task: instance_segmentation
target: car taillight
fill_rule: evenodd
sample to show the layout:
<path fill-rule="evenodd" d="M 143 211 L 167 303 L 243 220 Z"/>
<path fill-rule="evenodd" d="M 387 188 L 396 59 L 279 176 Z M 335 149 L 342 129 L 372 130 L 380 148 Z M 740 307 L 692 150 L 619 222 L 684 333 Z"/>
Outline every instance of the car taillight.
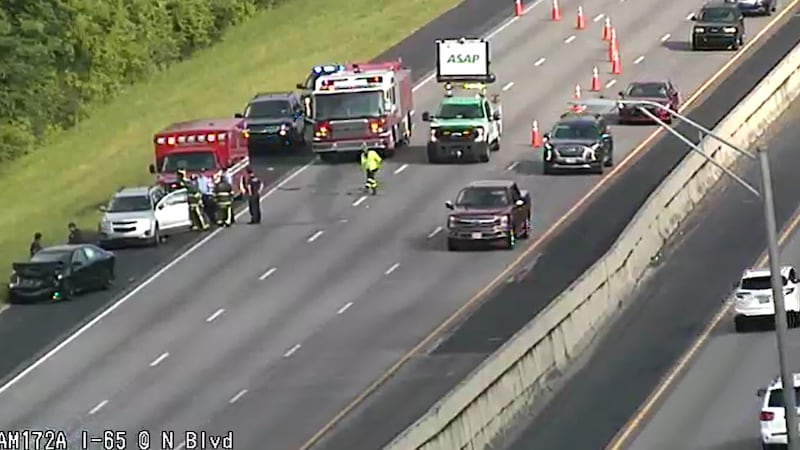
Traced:
<path fill-rule="evenodd" d="M 318 138 L 325 138 L 330 137 L 330 124 L 327 122 L 319 122 L 315 124 L 314 136 Z"/>
<path fill-rule="evenodd" d="M 386 118 L 380 118 L 378 119 L 369 119 L 368 124 L 369 122 L 369 128 L 371 133 L 375 134 L 379 134 L 384 132 L 384 127 L 386 123 Z"/>
<path fill-rule="evenodd" d="M 774 413 L 767 411 L 761 411 L 760 414 L 760 421 L 772 421 L 774 418 Z"/>

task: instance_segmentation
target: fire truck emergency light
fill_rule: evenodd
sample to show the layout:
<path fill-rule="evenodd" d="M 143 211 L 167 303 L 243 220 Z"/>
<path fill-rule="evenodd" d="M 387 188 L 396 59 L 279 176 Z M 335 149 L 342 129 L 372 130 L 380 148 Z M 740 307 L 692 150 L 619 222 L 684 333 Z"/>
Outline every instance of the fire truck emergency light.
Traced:
<path fill-rule="evenodd" d="M 338 72 L 346 70 L 344 65 L 317 65 L 312 68 L 312 72 L 316 74 L 329 74 Z"/>
<path fill-rule="evenodd" d="M 156 138 L 156 144 L 161 145 L 171 145 L 191 143 L 206 143 L 204 142 L 212 143 L 226 140 L 226 133 L 210 133 L 208 134 L 186 135 L 170 136 L 166 137 L 160 136 Z"/>

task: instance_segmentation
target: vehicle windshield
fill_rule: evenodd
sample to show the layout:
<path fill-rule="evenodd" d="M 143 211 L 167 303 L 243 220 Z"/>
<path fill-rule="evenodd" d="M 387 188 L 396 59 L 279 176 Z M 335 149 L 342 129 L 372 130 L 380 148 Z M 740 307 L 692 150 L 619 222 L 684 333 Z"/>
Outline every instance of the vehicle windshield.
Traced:
<path fill-rule="evenodd" d="M 659 83 L 635 83 L 630 85 L 627 90 L 626 96 L 633 97 L 660 97 L 664 98 L 667 97 L 667 90 L 664 83 Z"/>
<path fill-rule="evenodd" d="M 703 22 L 722 23 L 736 23 L 737 17 L 733 8 L 708 8 L 701 10 L 697 21 Z"/>
<path fill-rule="evenodd" d="M 148 196 L 114 196 L 111 200 L 106 211 L 113 213 L 133 212 L 140 211 L 149 211 L 151 207 L 150 201 Z"/>
<path fill-rule="evenodd" d="M 462 190 L 458 196 L 456 202 L 457 206 L 472 208 L 493 208 L 509 206 L 510 202 L 506 189 L 494 187 L 469 187 Z"/>
<path fill-rule="evenodd" d="M 586 121 L 587 122 L 572 122 L 560 123 L 556 125 L 551 133 L 552 138 L 557 139 L 574 139 L 587 140 L 596 139 L 600 133 L 597 126 L 595 123 Z"/>
<path fill-rule="evenodd" d="M 436 116 L 441 119 L 479 119 L 484 118 L 484 114 L 483 109 L 480 104 L 454 104 L 446 103 L 441 105 L 440 109 Z"/>
<path fill-rule="evenodd" d="M 212 169 L 217 168 L 214 152 L 209 151 L 198 151 L 194 152 L 188 152 L 169 154 L 164 157 L 160 166 L 160 172 L 165 173 L 171 173 L 181 169 L 193 172 L 201 171 L 204 169 Z"/>
<path fill-rule="evenodd" d="M 285 100 L 264 100 L 254 102 L 248 105 L 244 114 L 245 118 L 266 119 L 275 118 L 273 119 L 285 118 L 291 116 L 291 112 L 290 103 Z"/>
<path fill-rule="evenodd" d="M 783 393 L 783 389 L 775 389 L 770 391 L 768 405 L 769 407 L 780 408 L 784 407 Z M 794 387 L 796 399 L 800 400 L 800 387 Z M 800 403 L 800 401 L 796 401 L 796 403 Z"/>
<path fill-rule="evenodd" d="M 62 250 L 53 250 L 43 249 L 32 256 L 30 262 L 65 262 L 69 260 L 70 254 L 69 252 Z"/>
<path fill-rule="evenodd" d="M 741 289 L 748 290 L 767 290 L 771 289 L 771 278 L 768 276 L 760 276 L 756 277 L 752 277 L 744 278 L 741 283 Z M 782 277 L 784 287 L 787 283 L 787 279 Z"/>
<path fill-rule="evenodd" d="M 383 96 L 381 91 L 364 91 L 360 92 L 350 92 L 314 95 L 314 112 L 316 120 L 353 119 L 376 117 L 380 116 L 384 114 Z"/>

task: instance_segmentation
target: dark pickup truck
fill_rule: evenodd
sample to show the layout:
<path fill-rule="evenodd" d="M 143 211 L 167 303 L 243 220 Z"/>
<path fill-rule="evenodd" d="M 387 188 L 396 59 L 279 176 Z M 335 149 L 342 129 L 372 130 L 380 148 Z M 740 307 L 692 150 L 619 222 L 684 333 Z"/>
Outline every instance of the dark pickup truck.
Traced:
<path fill-rule="evenodd" d="M 520 190 L 515 181 L 505 180 L 494 180 L 490 181 L 474 181 L 460 191 L 455 202 L 447 201 L 446 206 L 450 211 L 447 222 L 447 247 L 450 252 L 462 249 L 466 244 L 472 243 L 491 244 L 499 242 L 507 249 L 514 249 L 517 239 L 526 239 L 530 236 L 532 205 L 528 191 Z"/>

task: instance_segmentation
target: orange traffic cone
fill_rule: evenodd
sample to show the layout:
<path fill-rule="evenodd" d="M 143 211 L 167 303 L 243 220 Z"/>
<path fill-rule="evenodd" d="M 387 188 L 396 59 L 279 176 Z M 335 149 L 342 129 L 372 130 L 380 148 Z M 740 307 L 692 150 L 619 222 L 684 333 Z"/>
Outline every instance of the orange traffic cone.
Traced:
<path fill-rule="evenodd" d="M 578 9 L 577 16 L 577 20 L 576 27 L 578 30 L 582 30 L 586 28 L 586 23 L 584 14 L 583 10 L 581 6 L 579 6 Z"/>
<path fill-rule="evenodd" d="M 576 84 L 573 97 L 575 101 L 576 100 L 580 100 L 581 98 L 581 89 L 579 84 Z"/>
<path fill-rule="evenodd" d="M 602 40 L 605 41 L 610 41 L 612 36 L 611 35 L 611 31 L 612 27 L 611 26 L 611 22 L 609 17 L 606 17 L 605 20 L 603 28 L 602 36 Z"/>
<path fill-rule="evenodd" d="M 612 53 L 611 70 L 611 74 L 617 75 L 621 74 L 621 63 L 619 51 L 615 48 Z"/>
<path fill-rule="evenodd" d="M 515 0 L 514 3 L 514 10 L 515 16 L 522 16 L 524 12 L 523 4 L 522 0 Z"/>
<path fill-rule="evenodd" d="M 561 19 L 561 15 L 560 8 L 558 2 L 558 0 L 553 0 L 552 3 L 551 13 L 551 17 L 552 21 L 560 21 Z"/>
<path fill-rule="evenodd" d="M 601 89 L 601 84 L 598 69 L 597 67 L 594 67 L 591 82 L 591 91 L 596 92 L 600 91 Z"/>
<path fill-rule="evenodd" d="M 542 146 L 542 137 L 539 130 L 538 122 L 534 120 L 532 125 L 531 138 L 531 146 L 534 148 L 538 148 Z"/>
<path fill-rule="evenodd" d="M 610 62 L 613 61 L 613 55 L 614 51 L 615 51 L 619 52 L 619 48 L 616 33 L 615 28 L 612 27 L 611 32 L 611 38 L 609 42 L 609 44 L 608 57 Z"/>

